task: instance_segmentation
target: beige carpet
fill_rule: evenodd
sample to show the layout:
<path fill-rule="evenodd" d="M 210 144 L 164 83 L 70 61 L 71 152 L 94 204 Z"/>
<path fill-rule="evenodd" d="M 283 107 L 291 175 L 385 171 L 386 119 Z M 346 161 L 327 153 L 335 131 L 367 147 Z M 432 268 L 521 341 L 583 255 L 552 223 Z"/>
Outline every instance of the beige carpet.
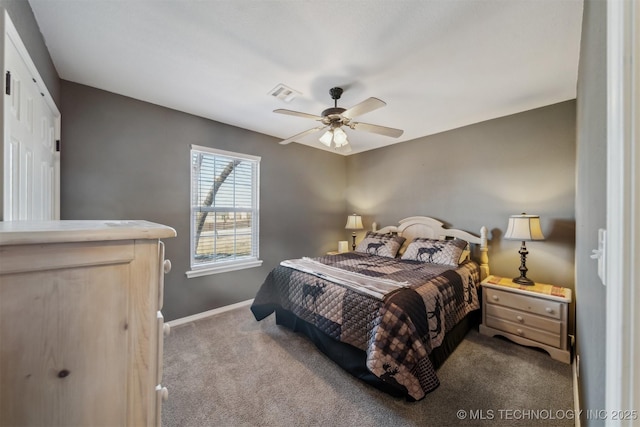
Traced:
<path fill-rule="evenodd" d="M 249 309 L 245 307 L 192 323 L 173 328 L 164 346 L 164 384 L 169 390 L 169 399 L 163 406 L 163 426 L 484 426 L 574 426 L 571 366 L 553 360 L 544 352 L 520 346 L 503 339 L 484 337 L 473 329 L 439 370 L 440 387 L 419 402 L 409 402 L 388 396 L 352 377 L 319 352 L 307 339 L 275 324 L 272 316 L 260 322 L 255 321 Z"/>

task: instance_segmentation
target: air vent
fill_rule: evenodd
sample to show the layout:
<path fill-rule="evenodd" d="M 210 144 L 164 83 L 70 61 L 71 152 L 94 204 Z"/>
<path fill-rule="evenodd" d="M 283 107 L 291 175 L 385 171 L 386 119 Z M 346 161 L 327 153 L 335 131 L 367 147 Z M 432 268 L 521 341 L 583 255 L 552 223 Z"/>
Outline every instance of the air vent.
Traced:
<path fill-rule="evenodd" d="M 288 103 L 297 97 L 301 93 L 282 84 L 278 84 L 275 88 L 270 91 L 269 94 L 270 95 L 283 101 Z"/>

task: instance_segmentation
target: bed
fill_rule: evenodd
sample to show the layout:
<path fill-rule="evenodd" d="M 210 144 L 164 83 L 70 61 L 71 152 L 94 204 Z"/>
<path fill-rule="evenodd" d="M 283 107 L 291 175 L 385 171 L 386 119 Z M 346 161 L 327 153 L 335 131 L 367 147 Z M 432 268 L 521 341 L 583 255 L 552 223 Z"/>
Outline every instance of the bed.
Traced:
<path fill-rule="evenodd" d="M 418 401 L 440 385 L 436 370 L 455 348 L 479 317 L 479 282 L 489 274 L 486 227 L 482 227 L 479 236 L 461 230 L 445 228 L 442 222 L 429 217 L 418 216 L 402 219 L 399 224 L 368 232 L 353 252 L 284 261 L 271 271 L 258 291 L 250 309 L 258 322 L 275 312 L 277 323 L 307 336 L 323 352 L 344 369 L 369 384 L 394 396 L 403 397 L 410 401 Z"/>

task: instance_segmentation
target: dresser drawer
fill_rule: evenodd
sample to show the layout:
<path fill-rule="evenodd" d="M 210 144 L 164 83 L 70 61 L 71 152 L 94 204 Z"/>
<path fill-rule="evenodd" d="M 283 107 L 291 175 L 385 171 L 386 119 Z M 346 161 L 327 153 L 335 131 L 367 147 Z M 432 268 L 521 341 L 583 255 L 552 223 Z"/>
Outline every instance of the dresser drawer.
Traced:
<path fill-rule="evenodd" d="M 492 317 L 537 329 L 543 330 L 555 334 L 560 334 L 562 330 L 562 322 L 545 317 L 543 317 L 525 312 L 511 309 L 493 304 L 486 304 L 485 308 L 487 316 L 492 316 Z"/>
<path fill-rule="evenodd" d="M 540 330 L 537 330 L 526 326 L 513 323 L 512 322 L 486 315 L 486 325 L 489 327 L 506 332 L 510 333 L 517 336 L 558 348 L 561 346 L 561 339 L 560 335 L 554 334 Z"/>
<path fill-rule="evenodd" d="M 561 311 L 562 303 L 539 298 L 515 294 L 516 293 L 502 291 L 490 288 L 485 288 L 487 298 L 486 303 L 494 304 L 508 307 L 526 312 L 561 320 L 562 309 Z"/>

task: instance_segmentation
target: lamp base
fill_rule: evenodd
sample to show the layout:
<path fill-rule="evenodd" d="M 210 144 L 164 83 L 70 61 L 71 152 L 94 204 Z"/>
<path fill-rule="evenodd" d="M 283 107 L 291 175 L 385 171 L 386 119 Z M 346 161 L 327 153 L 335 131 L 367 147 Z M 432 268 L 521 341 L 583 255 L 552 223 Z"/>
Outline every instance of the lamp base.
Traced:
<path fill-rule="evenodd" d="M 520 277 L 513 278 L 512 281 L 523 286 L 532 286 L 535 284 L 534 281 L 523 276 L 518 276 Z"/>
<path fill-rule="evenodd" d="M 513 282 L 523 286 L 533 286 L 534 282 L 526 277 L 527 272 L 528 270 L 526 266 L 526 257 L 528 253 L 525 245 L 525 241 L 522 241 L 521 247 L 519 251 L 521 258 L 521 265 L 519 268 L 520 276 L 512 279 Z"/>

